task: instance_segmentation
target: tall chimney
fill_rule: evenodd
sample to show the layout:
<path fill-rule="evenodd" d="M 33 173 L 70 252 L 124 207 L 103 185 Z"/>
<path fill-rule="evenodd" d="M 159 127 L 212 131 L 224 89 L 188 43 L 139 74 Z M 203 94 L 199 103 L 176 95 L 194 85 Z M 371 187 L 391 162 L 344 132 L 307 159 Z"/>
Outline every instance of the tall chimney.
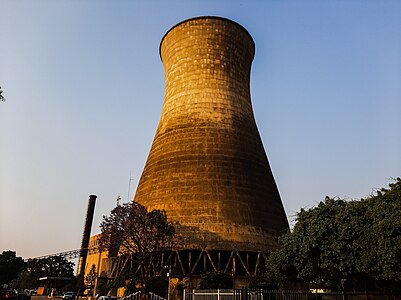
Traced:
<path fill-rule="evenodd" d="M 255 51 L 254 41 L 248 32 L 240 25 L 230 20 L 218 17 L 198 17 L 181 22 L 169 30 L 161 41 L 160 54 L 164 66 L 165 80 L 165 92 L 163 110 L 148 158 L 138 185 L 134 200 L 150 209 L 165 209 L 169 219 L 180 224 L 178 234 L 183 237 L 183 242 L 175 247 L 182 250 L 204 248 L 220 250 L 251 251 L 269 251 L 277 247 L 277 237 L 288 230 L 288 223 L 280 197 L 254 118 L 250 95 L 250 70 Z"/>
<path fill-rule="evenodd" d="M 90 195 L 89 198 L 87 212 L 86 217 L 83 234 L 81 246 L 79 259 L 77 271 L 77 277 L 83 279 L 85 272 L 86 259 L 87 257 L 90 237 L 91 229 L 93 221 L 94 212 L 97 195 Z"/>

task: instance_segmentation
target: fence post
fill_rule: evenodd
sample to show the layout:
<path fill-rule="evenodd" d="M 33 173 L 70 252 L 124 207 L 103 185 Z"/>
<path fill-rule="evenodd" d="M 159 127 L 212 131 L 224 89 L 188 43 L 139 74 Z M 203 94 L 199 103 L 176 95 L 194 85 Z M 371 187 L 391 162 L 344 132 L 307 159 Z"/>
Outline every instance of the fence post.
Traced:
<path fill-rule="evenodd" d="M 248 298 L 248 296 L 247 287 L 243 287 L 241 291 L 241 300 L 247 300 Z"/>

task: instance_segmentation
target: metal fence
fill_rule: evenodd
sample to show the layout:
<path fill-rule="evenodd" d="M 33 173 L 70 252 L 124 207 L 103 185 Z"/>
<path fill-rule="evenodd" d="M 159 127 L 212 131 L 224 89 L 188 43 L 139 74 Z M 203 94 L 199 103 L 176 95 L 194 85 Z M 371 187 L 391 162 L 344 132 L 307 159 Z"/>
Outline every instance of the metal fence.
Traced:
<path fill-rule="evenodd" d="M 344 295 L 338 293 L 330 295 L 330 298 L 322 298 L 323 294 L 313 293 L 307 291 L 285 290 L 274 290 L 252 289 L 243 289 L 241 290 L 234 290 L 235 294 L 235 300 L 287 300 L 321 300 L 325 299 L 329 300 L 345 300 L 341 297 Z"/>
<path fill-rule="evenodd" d="M 327 292 L 315 293 L 308 291 L 275 290 L 251 289 L 243 288 L 245 289 L 237 289 L 233 290 L 229 289 L 225 290 L 183 290 L 183 300 L 394 300 L 401 299 L 394 296 L 377 293 L 354 292 L 346 293 Z M 153 300 L 159 300 L 158 298 Z"/>
<path fill-rule="evenodd" d="M 141 291 L 138 291 L 130 295 L 124 297 L 119 300 L 140 300 L 141 298 Z"/>
<path fill-rule="evenodd" d="M 165 298 L 158 295 L 154 293 L 150 292 L 149 293 L 149 300 L 166 300 Z"/>
<path fill-rule="evenodd" d="M 193 289 L 195 290 L 184 290 L 183 293 L 183 300 L 233 300 L 234 298 L 234 290 L 230 289 L 226 289 L 206 290 L 197 290 Z"/>
<path fill-rule="evenodd" d="M 244 289 L 240 290 L 235 290 L 235 300 L 297 300 L 340 300 L 344 300 L 343 295 L 338 293 L 332 294 L 312 293 L 308 291 L 281 290 L 274 290 L 252 289 Z M 322 298 L 322 295 L 330 297 L 327 298 Z"/>

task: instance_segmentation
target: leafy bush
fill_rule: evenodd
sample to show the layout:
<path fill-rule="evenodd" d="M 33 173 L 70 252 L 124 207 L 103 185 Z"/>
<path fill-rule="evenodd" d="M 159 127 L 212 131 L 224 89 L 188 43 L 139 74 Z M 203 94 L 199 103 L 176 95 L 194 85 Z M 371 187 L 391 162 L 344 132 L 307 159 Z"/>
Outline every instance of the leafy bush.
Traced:
<path fill-rule="evenodd" d="M 206 273 L 201 276 L 200 287 L 202 289 L 231 289 L 233 286 L 233 278 L 230 274 L 222 272 L 210 272 Z"/>

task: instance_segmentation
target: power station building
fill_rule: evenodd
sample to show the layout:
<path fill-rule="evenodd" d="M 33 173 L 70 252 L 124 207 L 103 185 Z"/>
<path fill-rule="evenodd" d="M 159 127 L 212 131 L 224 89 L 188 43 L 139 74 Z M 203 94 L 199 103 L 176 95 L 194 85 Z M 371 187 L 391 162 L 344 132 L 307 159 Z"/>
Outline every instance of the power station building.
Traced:
<path fill-rule="evenodd" d="M 178 224 L 176 229 L 179 242 L 175 244 L 173 249 L 165 249 L 159 261 L 154 264 L 162 275 L 168 267 L 170 277 L 179 280 L 190 280 L 192 288 L 197 286 L 199 276 L 206 272 L 225 272 L 234 275 L 234 286 L 241 286 L 260 271 L 269 252 L 277 248 L 277 238 L 290 229 L 274 178 L 255 122 L 250 95 L 250 71 L 255 52 L 255 45 L 250 33 L 240 25 L 226 18 L 205 16 L 186 20 L 172 27 L 162 39 L 159 50 L 165 73 L 165 94 L 161 118 L 142 174 L 133 200 L 143 205 L 149 210 L 165 209 L 169 220 Z M 104 259 L 100 256 L 94 256 L 91 261 Z"/>

